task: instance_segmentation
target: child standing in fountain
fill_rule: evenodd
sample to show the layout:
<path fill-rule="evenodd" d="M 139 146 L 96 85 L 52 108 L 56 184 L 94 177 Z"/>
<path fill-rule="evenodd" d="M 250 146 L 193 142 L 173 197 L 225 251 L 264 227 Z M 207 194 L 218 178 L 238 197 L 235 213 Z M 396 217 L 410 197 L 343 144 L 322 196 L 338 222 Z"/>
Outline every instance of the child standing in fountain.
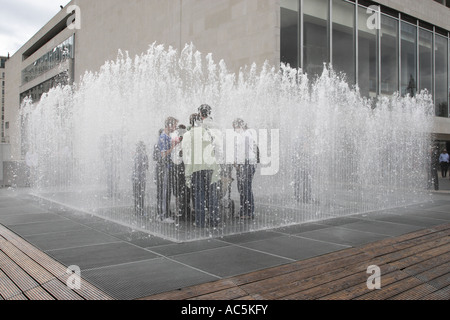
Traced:
<path fill-rule="evenodd" d="M 170 209 L 171 193 L 173 181 L 173 163 L 171 157 L 172 152 L 179 142 L 173 141 L 170 136 L 176 129 L 178 124 L 178 120 L 172 117 L 168 117 L 165 122 L 165 128 L 158 140 L 158 147 L 161 154 L 161 161 L 162 161 L 158 179 L 158 194 L 157 201 L 158 199 L 157 209 L 160 220 L 165 223 L 172 223 L 176 222 L 170 217 Z"/>
<path fill-rule="evenodd" d="M 137 145 L 136 152 L 134 158 L 134 167 L 132 179 L 133 183 L 134 205 L 135 209 L 135 213 L 142 216 L 145 214 L 145 201 L 146 177 L 146 173 L 149 168 L 149 161 L 144 142 L 140 141 Z"/>
<path fill-rule="evenodd" d="M 238 189 L 240 196 L 240 219 L 254 219 L 254 215 L 255 207 L 253 190 L 252 186 L 254 177 L 256 172 L 257 160 L 257 146 L 256 141 L 252 133 L 248 128 L 247 124 L 241 119 L 236 119 L 233 123 L 233 128 L 237 135 L 237 141 L 235 147 L 235 164 Z"/>

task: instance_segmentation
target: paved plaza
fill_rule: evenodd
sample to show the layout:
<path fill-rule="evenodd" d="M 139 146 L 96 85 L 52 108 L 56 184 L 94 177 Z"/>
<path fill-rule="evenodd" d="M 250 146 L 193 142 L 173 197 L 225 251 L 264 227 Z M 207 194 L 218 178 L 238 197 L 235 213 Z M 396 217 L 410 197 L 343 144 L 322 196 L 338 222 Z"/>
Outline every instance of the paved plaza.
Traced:
<path fill-rule="evenodd" d="M 113 299 L 128 300 L 143 298 L 185 288 L 219 281 L 267 269 L 279 267 L 314 258 L 339 253 L 352 248 L 361 248 L 370 244 L 445 225 L 450 223 L 450 180 L 441 180 L 441 191 L 432 193 L 432 201 L 393 209 L 354 215 L 288 227 L 186 243 L 176 243 L 103 220 L 97 217 L 38 202 L 24 190 L 0 189 L 0 224 L 5 228 L 64 266 L 78 266 L 84 279 Z M 441 264 L 448 265 L 448 254 Z"/>

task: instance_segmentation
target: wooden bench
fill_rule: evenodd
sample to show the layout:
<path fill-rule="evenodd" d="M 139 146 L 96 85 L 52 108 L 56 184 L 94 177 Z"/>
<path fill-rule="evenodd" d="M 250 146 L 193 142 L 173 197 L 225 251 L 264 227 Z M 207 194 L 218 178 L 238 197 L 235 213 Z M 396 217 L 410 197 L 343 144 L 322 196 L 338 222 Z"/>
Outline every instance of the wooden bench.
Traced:
<path fill-rule="evenodd" d="M 67 273 L 67 267 L 61 264 L 33 246 L 5 227 L 0 224 L 0 299 L 7 300 L 114 300 L 109 296 L 85 280 L 81 279 L 80 289 L 72 289 L 66 284 L 71 274 Z"/>
<path fill-rule="evenodd" d="M 352 248 L 313 258 L 209 283 L 185 288 L 144 298 L 143 300 L 245 300 L 308 300 L 312 299 L 319 300 L 358 300 L 417 299 L 450 300 L 450 223 L 436 227 L 419 231 L 394 238 L 389 238 L 359 247 Z M 366 269 L 372 265 L 378 265 L 381 270 L 381 290 L 368 290 L 367 283 L 369 276 Z"/>

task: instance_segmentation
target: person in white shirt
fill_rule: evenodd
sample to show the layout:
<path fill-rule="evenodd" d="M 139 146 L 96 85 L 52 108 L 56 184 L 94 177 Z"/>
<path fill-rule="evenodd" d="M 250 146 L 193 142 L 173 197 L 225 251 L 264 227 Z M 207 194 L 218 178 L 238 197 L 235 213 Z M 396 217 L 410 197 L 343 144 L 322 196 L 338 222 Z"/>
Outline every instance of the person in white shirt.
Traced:
<path fill-rule="evenodd" d="M 240 219 L 254 219 L 255 207 L 254 196 L 252 186 L 257 164 L 257 147 L 255 138 L 254 138 L 251 130 L 249 130 L 247 124 L 241 119 L 236 119 L 233 123 L 233 128 L 237 135 L 235 147 L 235 163 L 237 183 L 240 196 Z"/>
<path fill-rule="evenodd" d="M 446 178 L 449 165 L 449 154 L 448 154 L 446 149 L 444 149 L 440 155 L 439 161 L 440 163 L 442 175 L 443 178 Z"/>
<path fill-rule="evenodd" d="M 220 168 L 215 157 L 212 153 L 214 146 L 213 136 L 210 129 L 203 121 L 210 117 L 211 111 L 211 107 L 207 105 L 202 105 L 199 109 L 199 116 L 189 131 L 184 134 L 182 143 L 183 153 L 183 160 L 185 164 L 185 173 L 187 186 L 193 189 L 194 197 L 195 226 L 199 228 L 211 227 L 214 228 L 218 226 L 220 221 L 219 204 L 217 191 L 220 174 Z"/>

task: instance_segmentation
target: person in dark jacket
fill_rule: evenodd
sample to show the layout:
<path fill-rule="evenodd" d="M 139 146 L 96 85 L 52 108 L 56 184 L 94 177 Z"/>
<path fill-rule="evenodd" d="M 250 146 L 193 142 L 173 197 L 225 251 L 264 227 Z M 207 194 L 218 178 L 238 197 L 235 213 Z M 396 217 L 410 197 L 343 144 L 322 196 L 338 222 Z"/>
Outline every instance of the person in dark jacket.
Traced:
<path fill-rule="evenodd" d="M 176 129 L 178 125 L 178 120 L 172 117 L 168 117 L 165 122 L 165 128 L 158 140 L 158 148 L 161 155 L 161 161 L 160 172 L 158 172 L 158 180 L 157 187 L 158 185 L 157 209 L 160 220 L 164 223 L 175 223 L 175 220 L 171 216 L 170 206 L 171 200 L 171 194 L 173 190 L 173 168 L 172 153 L 174 149 L 180 142 L 178 141 L 172 141 L 171 135 Z"/>

